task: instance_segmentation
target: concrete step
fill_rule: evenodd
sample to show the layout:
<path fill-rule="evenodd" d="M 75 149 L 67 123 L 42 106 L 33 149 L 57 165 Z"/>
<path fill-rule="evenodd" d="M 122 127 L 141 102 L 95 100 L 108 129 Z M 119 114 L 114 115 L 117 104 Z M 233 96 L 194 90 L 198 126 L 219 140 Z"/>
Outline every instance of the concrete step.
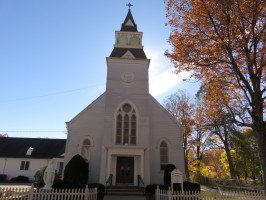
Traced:
<path fill-rule="evenodd" d="M 106 195 L 121 196 L 141 196 L 145 195 L 145 189 L 141 187 L 133 186 L 111 186 L 106 188 Z"/>

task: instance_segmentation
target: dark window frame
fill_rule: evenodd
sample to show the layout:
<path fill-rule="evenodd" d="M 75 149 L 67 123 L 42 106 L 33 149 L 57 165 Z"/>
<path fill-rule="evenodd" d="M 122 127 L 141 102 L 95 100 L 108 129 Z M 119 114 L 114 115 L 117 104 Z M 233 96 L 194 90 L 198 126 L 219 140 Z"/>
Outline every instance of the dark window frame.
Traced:
<path fill-rule="evenodd" d="M 20 166 L 20 170 L 28 171 L 29 169 L 30 161 L 21 161 Z"/>

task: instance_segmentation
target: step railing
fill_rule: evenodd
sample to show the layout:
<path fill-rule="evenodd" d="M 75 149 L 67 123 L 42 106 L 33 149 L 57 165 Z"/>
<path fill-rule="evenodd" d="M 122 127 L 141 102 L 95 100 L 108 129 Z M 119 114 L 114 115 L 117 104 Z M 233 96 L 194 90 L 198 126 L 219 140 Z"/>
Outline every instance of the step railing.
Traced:
<path fill-rule="evenodd" d="M 141 176 L 141 175 L 138 175 L 137 178 L 138 182 L 137 180 L 138 184 L 139 187 L 144 187 L 144 185 L 145 187 L 144 182 Z"/>
<path fill-rule="evenodd" d="M 112 186 L 113 180 L 113 174 L 110 174 L 106 182 L 106 186 Z"/>

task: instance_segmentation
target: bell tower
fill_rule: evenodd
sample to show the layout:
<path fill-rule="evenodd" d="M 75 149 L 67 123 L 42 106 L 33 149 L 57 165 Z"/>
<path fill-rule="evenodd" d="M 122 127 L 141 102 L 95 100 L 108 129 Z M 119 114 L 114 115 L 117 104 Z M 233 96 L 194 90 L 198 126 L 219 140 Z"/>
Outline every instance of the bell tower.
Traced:
<path fill-rule="evenodd" d="M 149 90 L 148 83 L 148 69 L 150 60 L 147 58 L 143 49 L 142 40 L 143 33 L 138 31 L 137 26 L 131 12 L 130 7 L 133 5 L 128 4 L 129 9 L 125 19 L 121 26 L 120 31 L 115 31 L 115 42 L 114 47 L 109 57 L 107 57 L 107 76 L 106 93 L 116 93 L 123 94 L 127 96 L 130 94 L 148 94 Z"/>

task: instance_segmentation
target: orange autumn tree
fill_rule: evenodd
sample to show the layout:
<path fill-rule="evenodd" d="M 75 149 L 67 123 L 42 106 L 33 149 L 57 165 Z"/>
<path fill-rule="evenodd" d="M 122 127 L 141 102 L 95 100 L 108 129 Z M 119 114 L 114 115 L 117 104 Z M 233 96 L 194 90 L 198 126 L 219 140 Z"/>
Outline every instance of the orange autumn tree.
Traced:
<path fill-rule="evenodd" d="M 205 109 L 199 101 L 196 103 L 196 107 L 194 113 L 194 123 L 193 132 L 191 135 L 190 156 L 189 165 L 191 173 L 194 175 L 194 178 L 200 176 L 202 165 L 202 160 L 204 155 L 203 153 L 208 149 L 212 148 L 212 144 L 209 143 L 210 136 L 210 132 L 209 132 L 207 127 L 203 125 L 207 121 L 202 117 L 205 113 Z"/>
<path fill-rule="evenodd" d="M 168 20 L 168 25 L 172 27 L 172 32 L 169 38 L 169 42 L 172 46 L 172 50 L 165 53 L 174 64 L 176 68 L 176 74 L 185 71 L 191 71 L 196 78 L 200 80 L 226 80 L 227 88 L 232 90 L 241 92 L 245 102 L 242 109 L 247 112 L 249 119 L 245 118 L 239 120 L 236 116 L 235 120 L 238 125 L 247 126 L 252 128 L 258 144 L 260 158 L 263 168 L 264 176 L 264 180 L 266 180 L 266 127 L 265 117 L 266 67 L 266 58 L 265 53 L 266 47 L 265 43 L 266 15 L 266 2 L 263 0 L 210 0 L 165 0 Z M 263 182 L 266 190 L 266 181 Z"/>
<path fill-rule="evenodd" d="M 228 177 L 225 170 L 224 169 L 223 164 L 221 161 L 221 157 L 223 153 L 223 150 L 219 149 L 210 149 L 203 152 L 202 166 L 201 173 L 204 177 L 212 178 L 217 179 L 229 178 Z"/>
<path fill-rule="evenodd" d="M 197 94 L 197 96 L 201 106 L 200 116 L 198 116 L 201 120 L 198 124 L 199 127 L 204 129 L 209 132 L 210 138 L 216 138 L 212 141 L 221 149 L 225 150 L 230 170 L 230 174 L 232 178 L 236 178 L 237 175 L 235 169 L 231 153 L 233 135 L 237 132 L 234 115 L 231 113 L 237 113 L 237 105 L 234 104 L 234 101 L 231 101 L 232 97 L 237 97 L 233 96 L 234 92 L 227 89 L 226 84 L 222 80 L 218 81 L 217 80 L 205 82 L 203 79 L 201 88 Z M 230 94 L 227 92 L 230 91 Z"/>
<path fill-rule="evenodd" d="M 164 101 L 164 106 L 169 112 L 171 114 L 175 117 L 178 122 L 182 125 L 183 129 L 183 145 L 184 151 L 185 165 L 185 169 L 186 177 L 189 179 L 190 176 L 188 166 L 189 165 L 188 158 L 189 151 L 191 140 L 192 129 L 194 124 L 194 117 L 193 113 L 194 113 L 195 106 L 192 102 L 192 100 L 186 92 L 182 90 L 180 90 L 175 93 L 167 97 Z"/>

